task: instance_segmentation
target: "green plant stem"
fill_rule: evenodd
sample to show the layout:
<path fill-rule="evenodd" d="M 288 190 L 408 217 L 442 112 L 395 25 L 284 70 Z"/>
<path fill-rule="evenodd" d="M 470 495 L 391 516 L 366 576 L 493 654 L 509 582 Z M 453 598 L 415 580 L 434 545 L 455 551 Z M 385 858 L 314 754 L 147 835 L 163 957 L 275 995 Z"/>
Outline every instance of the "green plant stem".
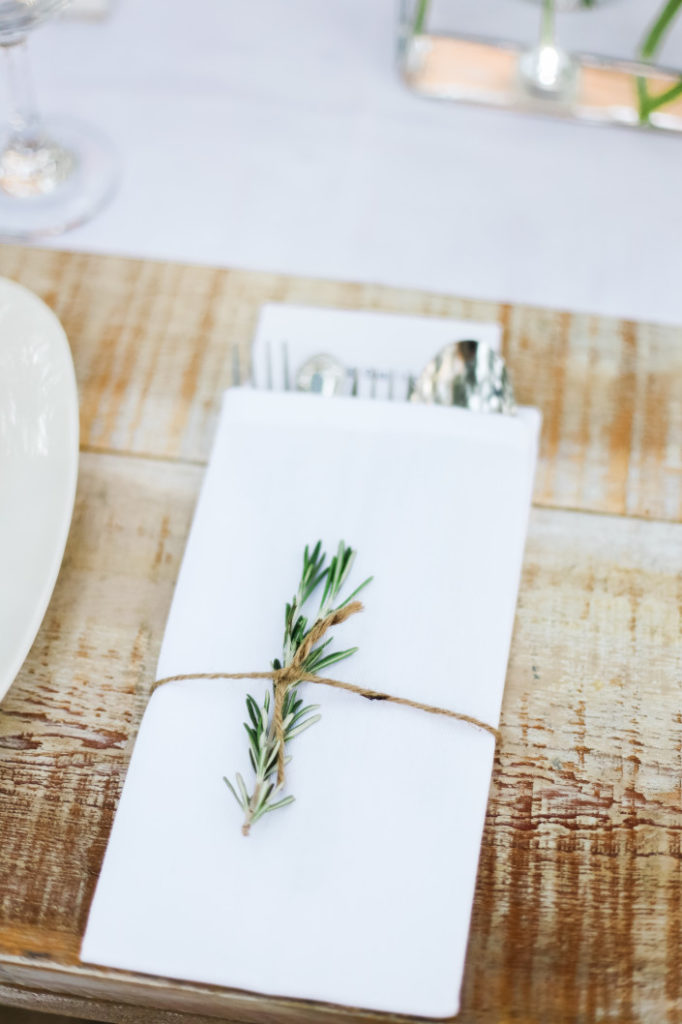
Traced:
<path fill-rule="evenodd" d="M 652 61 L 659 50 L 672 23 L 682 8 L 682 0 L 667 0 L 658 16 L 650 27 L 640 47 L 640 56 L 643 61 Z M 670 102 L 682 94 L 682 80 L 656 96 L 650 96 L 646 78 L 639 76 L 637 80 L 637 88 L 640 123 L 647 123 L 652 112 Z"/>
<path fill-rule="evenodd" d="M 430 0 L 418 0 L 418 2 L 413 25 L 413 35 L 418 35 L 423 33 L 430 4 Z"/>
<path fill-rule="evenodd" d="M 319 639 L 311 639 L 311 632 L 331 615 L 338 624 L 344 620 L 343 610 L 371 581 L 371 577 L 362 582 L 346 599 L 337 604 L 337 600 L 353 565 L 355 552 L 342 542 L 328 566 L 324 568 L 326 557 L 319 541 L 312 550 L 305 548 L 300 582 L 291 602 L 286 605 L 282 657 L 271 662 L 276 673 L 294 667 L 294 680 L 288 680 L 284 694 L 278 694 L 274 681 L 272 693 L 267 689 L 261 705 L 249 694 L 246 699 L 248 718 L 244 725 L 249 741 L 249 757 L 254 774 L 253 791 L 249 793 L 242 774 L 236 773 L 236 786 L 225 776 L 223 780 L 244 813 L 242 833 L 249 836 L 251 828 L 263 815 L 293 802 L 293 795 L 281 796 L 284 785 L 282 758 L 290 740 L 320 720 L 317 704 L 305 706 L 297 691 L 301 680 L 351 656 L 358 648 L 333 651 L 328 650 L 333 638 L 323 639 L 324 634 L 314 633 Z M 323 591 L 312 627 L 303 613 L 304 605 L 319 588 Z M 281 731 L 274 723 L 281 712 Z M 346 617 L 354 612 L 349 608 Z"/>
<path fill-rule="evenodd" d="M 541 26 L 540 39 L 540 45 L 544 47 L 554 47 L 556 38 L 555 25 L 555 5 L 554 0 L 543 0 L 543 5 Z"/>
<path fill-rule="evenodd" d="M 655 97 L 649 98 L 647 93 L 648 102 L 646 112 L 647 118 L 650 113 L 663 106 L 682 95 L 682 78 L 675 85 L 669 88 Z"/>
<path fill-rule="evenodd" d="M 667 0 L 662 10 L 654 22 L 650 27 L 640 47 L 640 55 L 645 61 L 653 58 L 662 44 L 668 29 L 682 6 L 682 0 Z"/>

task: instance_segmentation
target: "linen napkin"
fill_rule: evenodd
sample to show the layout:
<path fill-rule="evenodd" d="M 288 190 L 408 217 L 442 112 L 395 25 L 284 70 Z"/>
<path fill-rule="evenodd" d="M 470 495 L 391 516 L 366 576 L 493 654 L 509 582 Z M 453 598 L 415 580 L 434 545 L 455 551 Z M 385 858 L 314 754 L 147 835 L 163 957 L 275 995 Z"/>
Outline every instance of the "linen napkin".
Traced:
<path fill-rule="evenodd" d="M 307 683 L 305 698 L 321 706 L 322 720 L 291 742 L 286 784 L 296 803 L 264 816 L 244 839 L 239 808 L 221 779 L 239 770 L 249 780 L 244 699 L 248 691 L 260 700 L 268 683 L 240 680 L 171 682 L 155 691 L 143 718 L 83 940 L 82 959 L 92 963 L 276 995 L 428 1017 L 452 1016 L 458 1004 L 494 748 L 492 736 L 465 723 Z M 158 666 L 158 678 L 179 673 L 266 670 L 280 651 L 285 604 L 297 586 L 303 547 L 321 538 L 329 552 L 342 538 L 359 551 L 348 586 L 374 574 L 363 595 L 366 610 L 335 629 L 335 648 L 359 645 L 352 658 L 332 667 L 335 677 L 498 723 L 534 472 L 539 413 L 523 408 L 516 417 L 479 415 L 458 409 L 234 389 L 227 393 L 166 629 Z"/>
<path fill-rule="evenodd" d="M 286 389 L 286 369 L 292 389 L 297 370 L 311 356 L 322 353 L 336 357 L 345 365 L 360 370 L 358 385 L 360 394 L 369 383 L 367 370 L 389 371 L 397 375 L 396 387 L 400 387 L 400 378 L 418 374 L 438 350 L 454 341 L 472 339 L 484 342 L 497 351 L 501 342 L 500 324 L 429 316 L 410 316 L 373 311 L 348 310 L 269 303 L 262 307 L 255 335 L 252 352 L 254 385 L 260 388 Z"/>

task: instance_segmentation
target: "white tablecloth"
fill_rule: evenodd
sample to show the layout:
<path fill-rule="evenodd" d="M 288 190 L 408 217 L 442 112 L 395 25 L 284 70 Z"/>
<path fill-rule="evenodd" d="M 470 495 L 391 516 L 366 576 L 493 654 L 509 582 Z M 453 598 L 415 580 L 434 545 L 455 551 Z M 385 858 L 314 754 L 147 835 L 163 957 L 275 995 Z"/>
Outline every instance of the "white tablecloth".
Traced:
<path fill-rule="evenodd" d="M 71 248 L 361 280 L 662 321 L 682 322 L 682 291 L 680 287 L 682 138 L 584 126 L 420 100 L 401 86 L 393 66 L 395 0 L 195 0 L 191 3 L 118 0 L 111 17 L 99 24 L 71 22 L 46 26 L 33 39 L 36 76 L 45 108 L 70 112 L 99 123 L 115 140 L 124 161 L 124 180 L 115 202 L 95 220 L 54 243 Z M 620 0 L 620 15 L 650 6 L 653 0 Z"/>

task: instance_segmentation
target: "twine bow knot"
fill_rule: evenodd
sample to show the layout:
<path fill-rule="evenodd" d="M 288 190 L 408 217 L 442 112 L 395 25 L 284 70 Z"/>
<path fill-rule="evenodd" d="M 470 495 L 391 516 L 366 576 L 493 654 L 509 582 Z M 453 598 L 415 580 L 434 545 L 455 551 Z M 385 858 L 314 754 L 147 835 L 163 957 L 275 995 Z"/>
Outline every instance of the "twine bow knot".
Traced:
<path fill-rule="evenodd" d="M 363 604 L 357 600 L 333 611 L 313 625 L 289 665 L 263 672 L 211 673 L 185 673 L 162 678 L 153 684 L 149 695 L 164 684 L 177 681 L 223 679 L 227 680 L 246 679 L 272 679 L 274 692 L 273 721 L 273 731 L 278 742 L 277 777 L 278 785 L 285 781 L 285 733 L 283 717 L 284 700 L 289 689 L 300 682 L 310 682 L 351 692 L 370 700 L 384 701 L 418 710 L 431 714 L 448 717 L 473 726 L 488 733 L 498 740 L 499 730 L 485 722 L 467 714 L 374 690 L 343 681 L 319 676 L 304 670 L 305 663 L 311 652 L 331 627 L 345 621 L 351 616 L 363 610 Z"/>
<path fill-rule="evenodd" d="M 313 649 L 331 627 L 343 623 L 351 616 L 363 610 L 361 601 L 354 601 L 333 611 L 313 625 L 305 639 L 296 652 L 290 664 L 270 673 L 273 683 L 274 695 L 273 718 L 273 731 L 278 744 L 277 771 L 277 783 L 283 784 L 285 777 L 285 739 L 283 717 L 283 707 L 287 691 L 301 681 L 330 683 L 314 674 L 305 672 L 304 666 Z"/>

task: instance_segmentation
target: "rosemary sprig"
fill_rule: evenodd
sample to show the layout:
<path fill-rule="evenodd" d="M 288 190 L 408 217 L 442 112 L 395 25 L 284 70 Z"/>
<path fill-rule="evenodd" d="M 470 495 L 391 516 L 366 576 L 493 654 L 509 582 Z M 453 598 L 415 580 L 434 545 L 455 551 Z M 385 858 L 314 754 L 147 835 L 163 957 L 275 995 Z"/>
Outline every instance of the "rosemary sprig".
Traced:
<path fill-rule="evenodd" d="M 319 540 L 313 549 L 305 548 L 300 582 L 291 602 L 286 605 L 282 658 L 273 660 L 272 667 L 276 671 L 291 666 L 299 650 L 317 624 L 352 601 L 371 580 L 367 579 L 340 603 L 336 602 L 352 568 L 356 552 L 342 542 L 328 566 L 324 566 L 327 557 Z M 252 825 L 268 812 L 292 803 L 295 798 L 291 795 L 282 796 L 283 784 L 276 782 L 280 742 L 275 735 L 274 720 L 274 686 L 272 696 L 267 690 L 261 707 L 251 694 L 246 699 L 249 720 L 244 725 L 248 738 L 250 763 L 255 775 L 253 789 L 250 794 L 241 773 L 236 773 L 236 786 L 224 777 L 226 784 L 244 813 L 242 832 L 247 836 Z M 298 693 L 299 680 L 292 681 L 285 694 L 282 709 L 282 725 L 285 744 L 320 720 L 318 705 L 306 705 Z M 336 652 L 328 650 L 333 638 L 329 638 L 312 647 L 299 668 L 301 676 L 319 673 L 356 652 L 357 646 Z M 315 617 L 310 624 L 302 609 L 321 586 L 322 593 Z"/>

